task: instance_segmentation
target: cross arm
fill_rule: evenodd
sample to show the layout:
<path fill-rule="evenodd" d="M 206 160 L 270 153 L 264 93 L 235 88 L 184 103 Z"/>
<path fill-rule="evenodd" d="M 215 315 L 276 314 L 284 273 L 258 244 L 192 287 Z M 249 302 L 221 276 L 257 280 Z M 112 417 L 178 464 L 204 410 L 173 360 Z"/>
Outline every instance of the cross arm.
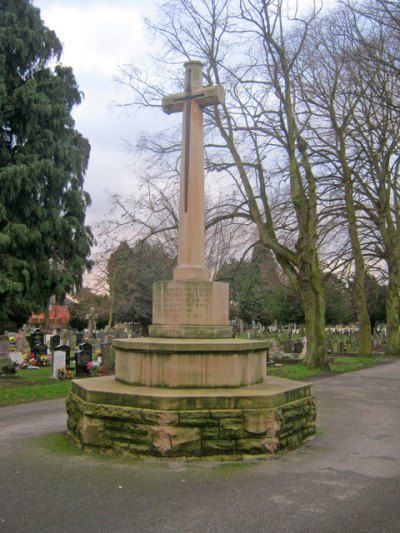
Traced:
<path fill-rule="evenodd" d="M 202 108 L 214 105 L 225 103 L 225 95 L 223 87 L 220 85 L 214 85 L 216 86 L 202 87 L 194 90 L 190 96 L 184 93 L 177 93 L 172 95 L 164 96 L 162 100 L 162 108 L 165 113 L 170 114 L 183 111 L 185 103 L 189 98 Z"/>

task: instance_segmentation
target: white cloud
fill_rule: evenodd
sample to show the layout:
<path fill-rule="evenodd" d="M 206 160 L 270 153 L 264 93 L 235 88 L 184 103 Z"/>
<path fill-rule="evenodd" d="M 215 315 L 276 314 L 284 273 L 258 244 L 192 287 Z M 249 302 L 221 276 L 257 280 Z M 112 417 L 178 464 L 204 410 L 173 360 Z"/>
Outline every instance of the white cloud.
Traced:
<path fill-rule="evenodd" d="M 131 158 L 122 139 L 133 141 L 142 127 L 139 121 L 133 119 L 123 112 L 111 107 L 113 101 L 125 102 L 129 100 L 129 92 L 116 85 L 114 78 L 118 72 L 118 66 L 131 63 L 142 64 L 151 46 L 146 37 L 143 26 L 143 17 L 149 15 L 153 5 L 153 0 L 116 0 L 109 2 L 102 0 L 33 0 L 34 5 L 40 9 L 42 18 L 47 27 L 55 31 L 63 45 L 62 64 L 72 67 L 80 89 L 85 95 L 82 104 L 73 110 L 77 130 L 87 137 L 92 147 L 89 167 L 85 181 L 85 188 L 92 196 L 92 205 L 87 211 L 87 223 L 94 225 L 98 219 L 102 219 L 109 209 L 106 191 L 131 193 L 135 188 L 136 177 Z"/>
<path fill-rule="evenodd" d="M 59 3 L 54 4 L 42 10 L 42 15 L 48 27 L 56 29 L 57 35 L 63 44 L 64 49 L 62 60 L 64 64 L 73 65 L 74 71 L 81 73 L 97 71 L 106 74 L 111 75 L 116 72 L 117 65 L 131 62 L 140 58 L 145 52 L 145 35 L 144 35 L 141 9 L 118 2 L 107 3 L 101 2 L 88 2 L 79 6 Z"/>

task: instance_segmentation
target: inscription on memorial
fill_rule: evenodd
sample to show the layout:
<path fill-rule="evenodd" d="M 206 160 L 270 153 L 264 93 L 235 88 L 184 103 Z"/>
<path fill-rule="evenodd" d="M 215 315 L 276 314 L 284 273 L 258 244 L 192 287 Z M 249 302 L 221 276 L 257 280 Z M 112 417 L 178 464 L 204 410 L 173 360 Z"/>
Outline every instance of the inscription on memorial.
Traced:
<path fill-rule="evenodd" d="M 212 286 L 201 286 L 189 285 L 181 286 L 174 284 L 165 284 L 162 288 L 158 286 L 154 288 L 154 316 L 155 322 L 160 315 L 168 318 L 168 323 L 195 323 L 200 320 L 203 321 L 211 311 L 212 299 Z"/>

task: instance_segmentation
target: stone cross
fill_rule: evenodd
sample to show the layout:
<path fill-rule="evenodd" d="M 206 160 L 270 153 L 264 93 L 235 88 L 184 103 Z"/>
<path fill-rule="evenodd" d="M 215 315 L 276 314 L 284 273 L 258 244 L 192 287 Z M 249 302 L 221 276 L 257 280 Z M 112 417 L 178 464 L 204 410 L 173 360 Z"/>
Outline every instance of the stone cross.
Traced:
<path fill-rule="evenodd" d="M 88 320 L 88 335 L 89 339 L 93 338 L 94 331 L 96 328 L 96 321 L 98 318 L 98 314 L 95 313 L 95 307 L 90 307 L 90 311 L 86 316 L 86 320 Z"/>
<path fill-rule="evenodd" d="M 178 264 L 174 271 L 174 280 L 208 280 L 208 272 L 205 266 L 205 225 L 204 202 L 204 151 L 203 128 L 203 107 L 224 103 L 224 90 L 220 85 L 206 87 L 202 86 L 202 63 L 198 61 L 190 61 L 185 64 L 185 88 L 184 92 L 163 97 L 162 103 L 163 111 L 168 114 L 183 111 L 183 117 L 181 167 L 180 176 L 179 234 L 178 249 Z"/>

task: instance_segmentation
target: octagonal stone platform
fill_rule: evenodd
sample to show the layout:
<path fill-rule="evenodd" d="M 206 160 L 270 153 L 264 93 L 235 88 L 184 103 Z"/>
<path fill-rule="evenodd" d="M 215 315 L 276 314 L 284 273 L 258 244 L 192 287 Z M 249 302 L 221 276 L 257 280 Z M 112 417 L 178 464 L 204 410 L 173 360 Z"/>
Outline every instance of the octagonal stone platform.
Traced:
<path fill-rule="evenodd" d="M 155 387 L 212 387 L 241 387 L 263 382 L 266 372 L 266 359 L 269 342 L 234 339 L 170 339 L 149 337 L 133 339 L 119 339 L 112 341 L 116 352 L 116 379 L 127 384 Z"/>
<path fill-rule="evenodd" d="M 243 458 L 248 455 L 269 455 L 296 448 L 314 435 L 316 412 L 312 385 L 289 380 L 269 377 L 262 383 L 246 387 L 234 388 L 215 388 L 177 389 L 126 385 L 111 376 L 73 381 L 71 391 L 66 402 L 68 414 L 68 430 L 77 446 L 85 450 L 120 456 L 149 456 L 172 457 L 186 456 Z"/>

